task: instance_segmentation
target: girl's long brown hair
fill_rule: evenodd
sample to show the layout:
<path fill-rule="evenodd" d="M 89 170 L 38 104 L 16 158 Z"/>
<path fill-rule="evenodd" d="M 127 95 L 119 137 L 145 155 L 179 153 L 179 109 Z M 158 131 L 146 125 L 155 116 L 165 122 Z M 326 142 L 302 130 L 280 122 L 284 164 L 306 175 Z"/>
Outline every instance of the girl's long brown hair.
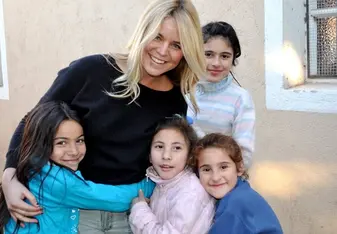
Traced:
<path fill-rule="evenodd" d="M 59 125 L 65 120 L 73 120 L 79 123 L 79 119 L 75 111 L 74 111 L 66 104 L 62 102 L 53 102 L 55 101 L 39 104 L 28 114 L 25 120 L 25 125 L 21 143 L 19 149 L 19 160 L 15 175 L 20 182 L 29 189 L 28 185 L 31 178 L 33 177 L 41 171 L 42 167 L 48 163 L 53 150 L 53 142 Z M 10 215 L 3 192 L 2 185 L 0 185 L 0 230 L 4 227 L 10 219 Z M 20 223 L 18 221 L 14 234 L 18 231 Z M 40 191 L 43 183 L 43 179 L 40 186 Z M 48 177 L 48 172 L 47 174 L 44 178 Z"/>

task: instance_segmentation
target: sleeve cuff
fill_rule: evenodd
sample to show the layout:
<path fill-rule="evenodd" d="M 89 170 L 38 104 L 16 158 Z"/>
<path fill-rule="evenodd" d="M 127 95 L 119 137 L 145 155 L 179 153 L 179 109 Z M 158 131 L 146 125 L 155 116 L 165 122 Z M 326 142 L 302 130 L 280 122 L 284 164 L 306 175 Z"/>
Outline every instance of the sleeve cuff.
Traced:
<path fill-rule="evenodd" d="M 130 220 L 130 224 L 131 224 L 139 229 L 143 229 L 145 225 L 146 225 L 153 220 L 154 216 L 154 215 L 148 204 L 146 202 L 142 201 L 135 204 L 131 209 Z"/>

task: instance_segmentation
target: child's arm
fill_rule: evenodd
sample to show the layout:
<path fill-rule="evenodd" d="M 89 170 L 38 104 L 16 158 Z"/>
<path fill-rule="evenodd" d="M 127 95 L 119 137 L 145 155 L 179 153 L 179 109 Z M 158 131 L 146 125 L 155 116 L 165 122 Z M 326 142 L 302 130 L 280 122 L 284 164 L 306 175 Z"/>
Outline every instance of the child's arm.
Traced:
<path fill-rule="evenodd" d="M 146 202 L 142 201 L 137 203 L 133 206 L 131 210 L 130 221 L 131 228 L 134 234 L 190 234 L 194 226 L 199 219 L 200 215 L 203 211 L 203 202 L 196 198 L 192 192 L 188 194 L 183 194 L 181 199 L 178 200 L 170 209 L 168 217 L 164 223 L 159 222 L 157 218 L 153 213 L 151 209 Z"/>
<path fill-rule="evenodd" d="M 153 190 L 155 186 L 155 183 L 148 179 L 144 179 L 137 183 L 126 185 L 112 185 L 96 184 L 91 181 L 86 181 L 86 185 L 81 185 L 75 188 L 68 188 L 70 194 L 69 198 L 65 198 L 70 205 L 80 208 L 85 209 L 90 209 L 105 210 L 115 212 L 122 212 L 126 211 L 130 209 L 133 198 L 138 197 L 138 191 L 140 190 L 144 191 L 145 196 L 149 199 L 152 194 Z"/>
<path fill-rule="evenodd" d="M 251 165 L 252 155 L 254 151 L 255 139 L 255 110 L 253 101 L 251 97 L 247 91 L 246 95 L 242 95 L 236 104 L 236 114 L 233 125 L 232 134 L 233 138 L 238 142 L 242 149 L 244 165 L 247 170 Z"/>
<path fill-rule="evenodd" d="M 90 209 L 103 210 L 115 212 L 122 212 L 130 209 L 130 206 L 133 198 L 138 196 L 138 191 L 142 189 L 146 197 L 151 197 L 155 184 L 150 180 L 144 179 L 137 183 L 126 185 L 116 185 L 118 186 L 111 185 L 97 184 L 90 181 L 85 181 L 66 169 L 58 169 L 58 172 L 49 174 L 48 178 L 48 182 L 51 186 L 51 192 L 43 194 L 45 196 L 49 196 L 49 199 L 54 201 L 64 206 L 74 207 L 84 209 Z"/>

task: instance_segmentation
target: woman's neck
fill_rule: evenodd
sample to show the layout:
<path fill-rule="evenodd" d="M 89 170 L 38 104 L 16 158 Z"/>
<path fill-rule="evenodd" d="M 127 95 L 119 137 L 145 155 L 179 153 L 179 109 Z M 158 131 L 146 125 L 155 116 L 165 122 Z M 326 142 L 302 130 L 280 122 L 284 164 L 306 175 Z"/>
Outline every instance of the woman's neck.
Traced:
<path fill-rule="evenodd" d="M 124 73 L 127 71 L 127 61 L 125 60 L 121 60 L 115 59 L 116 64 L 120 70 Z"/>
<path fill-rule="evenodd" d="M 151 89 L 158 91 L 168 91 L 172 89 L 173 87 L 173 85 L 170 79 L 165 75 L 163 75 L 159 77 L 152 77 L 148 75 L 144 76 L 143 76 L 139 83 Z"/>

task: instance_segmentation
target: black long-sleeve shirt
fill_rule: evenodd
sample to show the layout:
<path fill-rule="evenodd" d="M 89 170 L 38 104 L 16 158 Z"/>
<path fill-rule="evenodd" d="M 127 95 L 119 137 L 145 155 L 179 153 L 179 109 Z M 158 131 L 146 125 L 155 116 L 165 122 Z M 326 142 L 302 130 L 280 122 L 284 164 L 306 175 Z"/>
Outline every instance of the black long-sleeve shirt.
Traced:
<path fill-rule="evenodd" d="M 122 74 L 114 67 L 118 67 L 111 57 L 111 61 L 115 66 L 110 65 L 102 55 L 91 55 L 72 62 L 69 66 L 59 71 L 57 77 L 45 95 L 41 98 L 40 103 L 55 100 L 64 101 L 77 111 L 81 119 L 87 146 L 87 152 L 83 160 L 79 165 L 79 169 L 84 177 L 97 183 L 112 184 L 127 184 L 137 182 L 144 178 L 146 169 L 149 164 L 150 143 L 155 129 L 159 121 L 176 113 L 186 115 L 187 105 L 179 87 L 175 87 L 169 91 L 156 91 L 140 84 L 140 95 L 135 102 L 130 103 L 130 98 L 119 99 L 108 96 L 104 91 L 111 91 L 112 81 Z M 6 167 L 16 167 L 18 160 L 18 151 L 25 122 L 23 118 L 19 124 L 12 137 L 7 155 Z"/>

